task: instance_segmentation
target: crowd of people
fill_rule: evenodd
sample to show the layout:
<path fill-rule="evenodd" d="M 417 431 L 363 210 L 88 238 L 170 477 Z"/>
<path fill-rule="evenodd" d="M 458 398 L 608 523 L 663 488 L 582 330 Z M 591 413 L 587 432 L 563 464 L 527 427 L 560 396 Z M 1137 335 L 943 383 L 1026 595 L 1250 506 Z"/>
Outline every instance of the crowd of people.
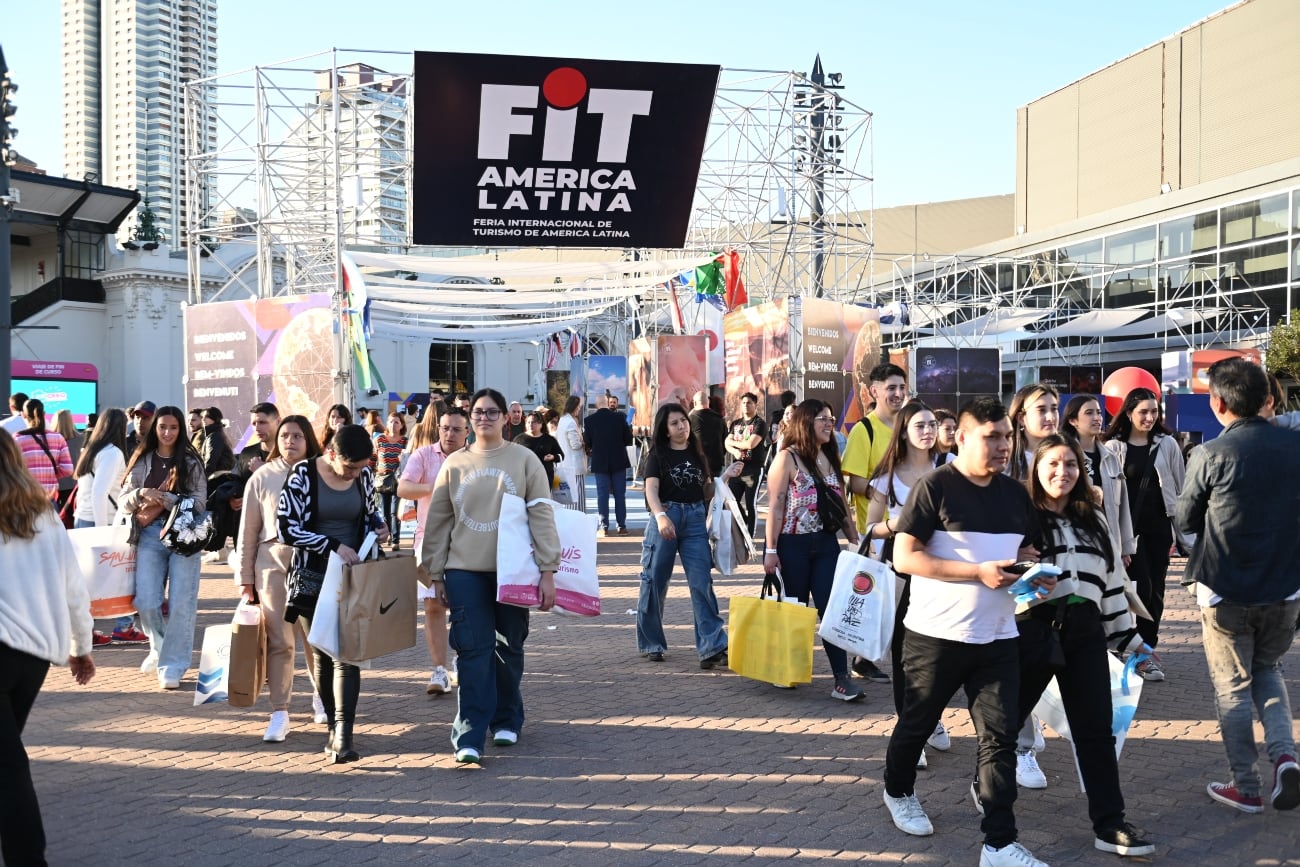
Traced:
<path fill-rule="evenodd" d="M 1294 577 L 1300 492 L 1270 484 L 1300 463 L 1295 415 L 1269 421 L 1281 395 L 1258 366 L 1230 358 L 1210 368 L 1211 408 L 1226 430 L 1185 458 L 1163 421 L 1159 394 L 1135 388 L 1107 427 L 1100 398 L 1078 394 L 1061 409 L 1055 388 L 1038 383 L 1019 390 L 1007 409 L 996 398 L 976 398 L 954 413 L 909 398 L 905 370 L 883 363 L 869 373 L 870 412 L 842 438 L 834 406 L 788 393 L 770 427 L 750 393 L 730 424 L 707 392 L 659 407 L 639 469 L 650 520 L 643 534 L 636 649 L 653 663 L 665 660 L 664 610 L 671 577 L 679 560 L 690 591 L 698 665 L 705 670 L 727 665 L 728 637 L 714 588 L 706 515 L 715 496 L 733 494 L 741 523 L 758 535 L 757 492 L 768 490 L 762 566 L 783 579 L 783 595 L 826 612 L 843 539 L 892 565 L 902 581 L 887 672 L 824 641 L 837 701 L 864 697 L 852 674 L 892 684 L 896 722 L 886 754 L 884 800 L 895 826 L 913 836 L 935 831 L 915 791 L 916 771 L 952 743 L 940 716 L 955 691 L 964 689 L 980 745 L 971 801 L 982 818 L 981 865 L 1041 865 L 1016 839 L 1016 789 L 1047 785 L 1033 758 L 1041 731 L 1031 711 L 1053 677 L 1059 685 L 1098 849 L 1126 856 L 1151 854 L 1155 847 L 1126 817 L 1111 724 L 1110 655 L 1134 655 L 1139 675 L 1156 684 L 1167 677 L 1157 652 L 1171 549 L 1190 553 L 1186 574 L 1202 612 L 1203 638 L 1232 779 L 1206 787 L 1211 798 L 1245 812 L 1300 807 L 1300 776 L 1285 685 L 1277 669 L 1300 621 L 1300 578 Z M 601 535 L 628 535 L 626 493 L 632 431 L 614 396 L 584 420 L 582 399 L 570 396 L 561 413 L 525 410 L 492 388 L 382 415 L 334 405 L 319 433 L 308 419 L 260 402 L 249 411 L 250 444 L 236 455 L 219 408 L 186 411 L 144 400 L 129 410 L 106 409 L 82 435 L 62 413 L 48 430 L 42 402 L 12 395 L 13 418 L 0 422 L 0 566 L 6 574 L 43 574 L 36 593 L 0 582 L 0 610 L 23 611 L 22 618 L 0 617 L 1 764 L 19 771 L 0 819 L 5 860 L 38 857 L 45 844 L 20 734 L 50 663 L 68 663 L 79 684 L 94 676 L 93 646 L 148 643 L 141 671 L 175 691 L 192 665 L 202 556 L 168 547 L 163 527 L 174 504 L 188 497 L 223 515 L 208 554 L 220 555 L 229 536 L 237 596 L 264 613 L 270 713 L 263 741 L 286 740 L 298 644 L 307 653 L 315 723 L 326 727 L 325 756 L 335 764 L 361 758 L 353 733 L 362 690 L 361 667 L 311 646 L 307 639 L 330 557 L 357 564 L 367 534 L 397 550 L 403 522 L 413 519 L 432 695 L 458 694 L 451 740 L 457 763 L 479 764 L 488 746 L 511 748 L 524 728 L 523 678 L 529 611 L 496 602 L 496 538 L 503 495 L 524 497 L 543 611 L 553 607 L 561 543 L 548 498 L 585 512 L 585 477 L 595 475 Z M 85 584 L 63 527 L 84 528 L 125 522 L 136 559 L 135 611 L 104 634 L 93 630 Z M 1039 576 L 1033 601 L 1017 602 L 1005 590 L 1030 561 L 1054 564 L 1060 576 Z M 1271 791 L 1259 771 L 1251 704 L 1262 722 L 1273 773 Z"/>

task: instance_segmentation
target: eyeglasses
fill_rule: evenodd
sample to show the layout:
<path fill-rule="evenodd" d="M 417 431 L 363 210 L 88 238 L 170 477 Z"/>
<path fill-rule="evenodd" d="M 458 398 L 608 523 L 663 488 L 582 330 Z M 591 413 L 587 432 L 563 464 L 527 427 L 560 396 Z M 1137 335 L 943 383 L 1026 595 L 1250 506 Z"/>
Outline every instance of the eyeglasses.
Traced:
<path fill-rule="evenodd" d="M 475 419 L 497 420 L 502 415 L 501 410 L 497 408 L 490 408 L 488 409 L 475 409 L 471 411 L 470 416 Z"/>
<path fill-rule="evenodd" d="M 834 423 L 836 419 L 832 416 L 819 416 L 814 418 L 814 421 L 820 423 Z"/>

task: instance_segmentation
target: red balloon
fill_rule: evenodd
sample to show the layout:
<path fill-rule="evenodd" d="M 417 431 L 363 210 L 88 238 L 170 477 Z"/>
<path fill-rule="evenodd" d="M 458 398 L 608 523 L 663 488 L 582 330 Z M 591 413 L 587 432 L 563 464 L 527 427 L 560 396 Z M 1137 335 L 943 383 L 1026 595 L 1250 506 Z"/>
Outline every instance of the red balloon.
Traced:
<path fill-rule="evenodd" d="M 1147 370 L 1137 367 L 1124 367 L 1113 372 L 1104 380 L 1101 391 L 1105 398 L 1105 408 L 1108 415 L 1113 418 L 1119 413 L 1128 394 L 1136 388 L 1147 388 L 1158 396 L 1161 394 L 1161 386 L 1157 379 Z"/>

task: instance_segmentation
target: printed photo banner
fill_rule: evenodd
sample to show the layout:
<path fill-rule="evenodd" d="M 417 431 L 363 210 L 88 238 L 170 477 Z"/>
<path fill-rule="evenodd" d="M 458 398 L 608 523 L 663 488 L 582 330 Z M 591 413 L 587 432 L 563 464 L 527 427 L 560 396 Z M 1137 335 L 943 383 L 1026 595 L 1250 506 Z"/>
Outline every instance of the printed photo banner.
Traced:
<path fill-rule="evenodd" d="M 415 98 L 413 105 L 413 239 L 417 245 L 496 246 L 626 247 L 678 248 L 684 244 L 720 67 L 707 65 L 509 56 L 416 51 L 414 60 Z"/>

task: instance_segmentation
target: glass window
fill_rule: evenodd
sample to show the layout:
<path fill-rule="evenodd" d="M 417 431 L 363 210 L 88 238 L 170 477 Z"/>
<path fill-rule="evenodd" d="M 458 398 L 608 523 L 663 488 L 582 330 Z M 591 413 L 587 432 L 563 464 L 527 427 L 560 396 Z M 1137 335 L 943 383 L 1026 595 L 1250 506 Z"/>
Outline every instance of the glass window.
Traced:
<path fill-rule="evenodd" d="M 1180 256 L 1213 248 L 1217 245 L 1218 229 L 1217 211 L 1211 211 L 1204 213 L 1181 218 L 1160 224 L 1159 231 L 1160 258 Z"/>
<path fill-rule="evenodd" d="M 1123 265 L 1150 262 L 1155 259 L 1156 245 L 1156 226 L 1149 226 L 1114 235 L 1105 239 L 1105 263 Z"/>
<path fill-rule="evenodd" d="M 1102 242 L 1101 238 L 1097 238 L 1071 244 L 1067 247 L 1062 248 L 1057 251 L 1057 258 L 1059 262 L 1103 263 L 1102 252 Z"/>
<path fill-rule="evenodd" d="M 429 353 L 429 380 L 430 390 L 441 389 L 449 400 L 456 393 L 470 393 L 474 392 L 473 359 L 473 346 L 467 343 L 455 342 L 453 343 L 431 343 Z"/>
<path fill-rule="evenodd" d="M 1155 302 L 1155 286 L 1151 268 L 1137 268 L 1111 274 L 1105 288 L 1108 308 L 1120 308 Z"/>
<path fill-rule="evenodd" d="M 1258 288 L 1287 282 L 1288 269 L 1287 242 L 1280 241 L 1221 252 L 1221 259 L 1225 288 Z"/>
<path fill-rule="evenodd" d="M 1300 230 L 1300 192 L 1293 192 L 1293 228 Z"/>
<path fill-rule="evenodd" d="M 1288 218 L 1287 194 L 1283 193 L 1259 200 L 1232 206 L 1222 209 L 1222 244 L 1229 245 L 1270 237 L 1286 233 Z"/>

